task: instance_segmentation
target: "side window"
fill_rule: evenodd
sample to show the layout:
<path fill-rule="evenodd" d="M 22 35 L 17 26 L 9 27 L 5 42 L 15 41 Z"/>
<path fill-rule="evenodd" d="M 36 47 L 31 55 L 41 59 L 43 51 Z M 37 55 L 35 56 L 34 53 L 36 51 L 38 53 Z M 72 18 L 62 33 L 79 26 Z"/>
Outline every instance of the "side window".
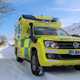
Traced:
<path fill-rule="evenodd" d="M 17 38 L 20 38 L 21 36 L 21 27 L 19 23 L 17 27 L 16 25 L 16 34 Z"/>

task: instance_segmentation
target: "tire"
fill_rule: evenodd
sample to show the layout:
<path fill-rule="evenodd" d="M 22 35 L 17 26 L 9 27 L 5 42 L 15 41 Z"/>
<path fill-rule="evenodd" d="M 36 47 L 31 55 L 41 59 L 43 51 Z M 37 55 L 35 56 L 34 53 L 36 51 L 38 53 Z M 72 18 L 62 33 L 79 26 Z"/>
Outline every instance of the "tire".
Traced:
<path fill-rule="evenodd" d="M 18 49 L 16 47 L 15 49 L 16 61 L 20 63 L 23 63 L 24 60 L 21 58 L 17 56 L 18 50 L 17 52 Z"/>
<path fill-rule="evenodd" d="M 75 66 L 76 71 L 77 70 L 80 70 L 80 66 Z"/>
<path fill-rule="evenodd" d="M 40 65 L 38 60 L 37 51 L 35 49 L 33 52 L 32 50 L 31 61 L 31 68 L 32 74 L 34 74 L 36 76 L 42 76 L 44 74 L 43 69 Z"/>

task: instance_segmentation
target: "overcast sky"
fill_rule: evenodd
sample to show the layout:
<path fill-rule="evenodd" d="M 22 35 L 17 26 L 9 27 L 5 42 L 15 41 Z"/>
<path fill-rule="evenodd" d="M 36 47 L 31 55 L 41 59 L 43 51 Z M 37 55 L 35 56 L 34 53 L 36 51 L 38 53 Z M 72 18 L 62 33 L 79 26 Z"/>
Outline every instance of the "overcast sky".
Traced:
<path fill-rule="evenodd" d="M 9 13 L 6 15 L 5 16 L 3 19 L 0 20 L 2 20 L 0 28 L 0 35 L 3 34 L 9 36 L 7 37 L 12 37 L 14 34 L 14 27 L 16 23 L 16 22 L 20 15 L 25 14 L 40 15 L 46 15 L 55 17 L 60 18 L 58 19 L 62 22 L 62 26 L 64 27 L 72 24 L 78 22 L 80 22 L 80 0 L 6 0 L 6 2 L 10 2 L 9 3 L 12 7 L 16 9 L 17 10 L 11 13 Z"/>

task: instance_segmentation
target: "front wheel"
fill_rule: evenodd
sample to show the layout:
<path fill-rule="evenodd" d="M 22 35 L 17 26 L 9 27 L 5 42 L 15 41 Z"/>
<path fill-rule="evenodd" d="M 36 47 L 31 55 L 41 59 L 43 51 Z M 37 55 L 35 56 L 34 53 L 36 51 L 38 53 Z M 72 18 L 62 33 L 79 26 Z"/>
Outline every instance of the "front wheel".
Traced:
<path fill-rule="evenodd" d="M 38 60 L 37 51 L 36 50 L 32 52 L 31 59 L 31 70 L 34 75 L 38 76 L 42 76 L 43 74 L 43 69 L 40 65 Z"/>

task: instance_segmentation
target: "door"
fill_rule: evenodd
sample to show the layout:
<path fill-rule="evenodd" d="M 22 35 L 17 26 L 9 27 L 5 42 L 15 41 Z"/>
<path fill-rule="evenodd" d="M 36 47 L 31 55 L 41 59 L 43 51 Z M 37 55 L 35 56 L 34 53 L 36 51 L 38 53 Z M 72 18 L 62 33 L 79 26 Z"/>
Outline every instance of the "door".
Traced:
<path fill-rule="evenodd" d="M 30 40 L 30 32 L 29 33 L 30 29 L 28 28 L 28 26 L 23 26 L 21 34 L 22 34 L 22 39 L 21 39 L 21 56 L 22 56 L 22 58 L 25 58 L 28 59 L 30 57 L 28 56 L 28 51 L 29 51 L 30 43 L 31 40 Z M 26 27 L 27 27 L 27 28 Z"/>

